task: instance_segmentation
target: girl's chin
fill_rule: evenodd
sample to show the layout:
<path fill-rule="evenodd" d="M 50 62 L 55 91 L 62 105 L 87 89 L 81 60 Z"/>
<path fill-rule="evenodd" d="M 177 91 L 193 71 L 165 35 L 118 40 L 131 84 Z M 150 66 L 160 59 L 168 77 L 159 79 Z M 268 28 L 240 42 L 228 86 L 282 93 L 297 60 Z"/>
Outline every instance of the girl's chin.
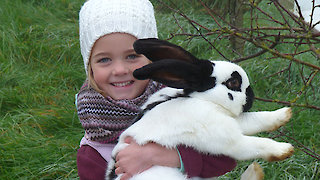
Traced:
<path fill-rule="evenodd" d="M 127 93 L 122 94 L 120 93 L 116 93 L 118 94 L 111 95 L 109 96 L 113 99 L 116 100 L 122 100 L 126 99 L 130 100 L 135 98 L 135 96 L 133 95 L 131 95 Z"/>

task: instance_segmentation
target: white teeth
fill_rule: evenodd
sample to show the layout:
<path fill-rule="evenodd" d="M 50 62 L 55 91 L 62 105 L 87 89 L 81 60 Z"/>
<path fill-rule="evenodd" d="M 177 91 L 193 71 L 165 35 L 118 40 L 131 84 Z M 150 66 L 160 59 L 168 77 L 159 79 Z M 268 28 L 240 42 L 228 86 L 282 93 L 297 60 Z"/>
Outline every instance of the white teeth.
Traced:
<path fill-rule="evenodd" d="M 126 81 L 128 82 L 116 83 L 112 83 L 112 85 L 119 87 L 123 87 L 128 85 L 132 83 L 132 81 Z"/>

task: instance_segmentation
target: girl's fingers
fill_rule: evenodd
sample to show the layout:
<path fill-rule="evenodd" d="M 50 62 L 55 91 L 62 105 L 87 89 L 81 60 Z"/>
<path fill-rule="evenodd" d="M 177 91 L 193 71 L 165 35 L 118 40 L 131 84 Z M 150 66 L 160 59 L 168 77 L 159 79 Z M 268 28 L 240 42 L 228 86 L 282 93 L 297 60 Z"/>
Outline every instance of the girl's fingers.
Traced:
<path fill-rule="evenodd" d="M 115 169 L 115 173 L 118 175 L 124 173 L 121 168 L 122 167 L 118 167 Z"/>

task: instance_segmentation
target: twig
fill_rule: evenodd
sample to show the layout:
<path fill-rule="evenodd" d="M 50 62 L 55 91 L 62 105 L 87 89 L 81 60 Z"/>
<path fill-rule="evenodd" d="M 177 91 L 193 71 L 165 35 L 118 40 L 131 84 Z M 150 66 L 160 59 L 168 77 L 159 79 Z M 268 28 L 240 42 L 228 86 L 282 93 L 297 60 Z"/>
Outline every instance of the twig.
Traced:
<path fill-rule="evenodd" d="M 195 24 L 209 31 L 211 30 L 207 28 L 192 20 L 187 16 L 179 10 L 176 10 L 164 3 L 160 0 L 157 0 L 160 2 L 168 8 L 174 12 L 177 13 L 186 19 L 193 27 L 206 42 L 212 46 L 210 47 L 212 47 L 225 59 L 229 61 L 230 61 L 227 57 L 222 54 L 210 41 L 206 38 L 194 24 Z"/>
<path fill-rule="evenodd" d="M 234 60 L 232 62 L 236 63 L 246 60 L 254 58 L 259 56 L 269 51 L 265 50 L 267 49 L 262 49 L 261 51 L 255 54 L 245 57 Z M 277 36 L 275 41 L 270 47 L 269 45 L 269 49 L 273 49 L 278 43 L 280 38 L 278 37 L 280 36 Z"/>
<path fill-rule="evenodd" d="M 266 102 L 270 102 L 274 103 L 283 104 L 289 106 L 293 106 L 307 108 L 311 109 L 320 110 L 320 107 L 315 106 L 313 105 L 303 104 L 299 104 L 293 103 L 286 101 L 282 101 L 274 99 L 266 99 L 258 97 L 255 97 L 256 100 L 258 100 Z"/>
<path fill-rule="evenodd" d="M 281 135 L 286 137 L 292 140 L 297 144 L 299 144 L 297 145 L 303 148 L 299 150 L 301 150 L 305 153 L 314 158 L 318 160 L 320 160 L 320 155 L 318 154 L 314 151 L 310 149 L 304 145 L 299 141 L 283 132 L 278 130 L 278 131 L 280 134 Z"/>

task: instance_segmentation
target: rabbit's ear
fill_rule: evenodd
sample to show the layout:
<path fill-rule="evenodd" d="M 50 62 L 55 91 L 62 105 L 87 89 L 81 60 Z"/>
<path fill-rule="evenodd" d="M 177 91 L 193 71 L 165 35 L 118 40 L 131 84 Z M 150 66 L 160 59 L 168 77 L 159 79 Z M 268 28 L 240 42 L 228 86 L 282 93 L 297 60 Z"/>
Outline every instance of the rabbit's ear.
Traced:
<path fill-rule="evenodd" d="M 190 53 L 182 48 L 182 47 L 175 45 L 163 40 L 161 40 L 154 38 L 150 38 L 146 39 L 140 39 L 136 41 L 133 45 L 134 49 L 136 53 L 145 55 L 148 59 L 154 62 L 163 59 L 175 59 L 185 61 L 191 63 L 197 63 L 199 60 Z"/>
<path fill-rule="evenodd" d="M 134 77 L 141 80 L 148 79 L 152 79 L 173 88 L 180 88 L 189 90 L 194 91 L 204 91 L 211 88 L 215 85 L 215 78 L 209 76 L 211 75 L 213 69 L 212 64 L 208 61 L 203 60 L 199 60 L 197 65 L 179 60 L 173 59 L 162 59 L 161 61 L 157 61 L 150 64 L 144 66 L 138 69 L 133 72 Z"/>

